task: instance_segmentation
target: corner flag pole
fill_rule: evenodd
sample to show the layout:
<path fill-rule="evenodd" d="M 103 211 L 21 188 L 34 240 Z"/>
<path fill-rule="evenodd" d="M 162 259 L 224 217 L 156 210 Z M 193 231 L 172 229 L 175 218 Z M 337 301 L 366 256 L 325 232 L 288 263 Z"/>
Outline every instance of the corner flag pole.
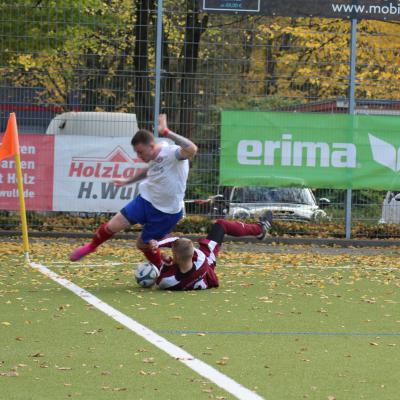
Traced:
<path fill-rule="evenodd" d="M 7 125 L 6 131 L 0 149 L 0 160 L 14 155 L 16 166 L 16 170 L 18 187 L 20 210 L 20 215 L 22 228 L 23 244 L 23 249 L 26 262 L 29 262 L 29 245 L 26 212 L 24 195 L 21 163 L 19 141 L 16 118 L 15 113 L 11 113 Z"/>
<path fill-rule="evenodd" d="M 20 210 L 20 214 L 22 230 L 23 242 L 23 246 L 25 261 L 29 263 L 30 259 L 29 258 L 29 249 L 28 228 L 27 223 L 25 203 L 23 186 L 23 182 L 21 166 L 20 154 L 19 153 L 15 155 L 16 167 L 18 187 L 19 196 Z"/>

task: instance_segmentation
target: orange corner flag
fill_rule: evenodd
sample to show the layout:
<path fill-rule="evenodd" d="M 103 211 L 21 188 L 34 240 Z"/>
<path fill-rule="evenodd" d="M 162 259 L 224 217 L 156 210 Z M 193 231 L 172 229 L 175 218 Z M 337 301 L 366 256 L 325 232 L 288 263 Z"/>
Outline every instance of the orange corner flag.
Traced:
<path fill-rule="evenodd" d="M 19 154 L 19 143 L 17 127 L 15 113 L 11 113 L 8 121 L 6 130 L 4 135 L 3 140 L 0 146 L 0 160 L 14 155 Z"/>
<path fill-rule="evenodd" d="M 28 230 L 25 204 L 23 186 L 22 170 L 21 163 L 20 154 L 18 133 L 15 113 L 11 113 L 7 125 L 6 131 L 3 137 L 3 141 L 0 146 L 0 161 L 11 156 L 15 156 L 15 160 L 16 170 L 18 189 L 20 208 L 21 223 L 22 227 L 23 245 L 25 256 L 25 261 L 29 263 L 29 251 Z"/>

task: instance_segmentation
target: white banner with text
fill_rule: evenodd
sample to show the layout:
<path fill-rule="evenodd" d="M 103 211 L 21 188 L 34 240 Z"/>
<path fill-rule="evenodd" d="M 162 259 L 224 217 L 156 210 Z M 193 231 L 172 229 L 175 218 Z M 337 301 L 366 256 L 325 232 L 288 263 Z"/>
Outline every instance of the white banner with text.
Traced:
<path fill-rule="evenodd" d="M 55 138 L 54 167 L 53 211 L 111 212 L 117 212 L 138 194 L 138 185 L 136 184 L 119 187 L 112 183 L 113 179 L 134 177 L 142 171 L 147 165 L 136 156 L 129 141 L 126 137 L 109 137 L 75 136 L 60 135 Z"/>

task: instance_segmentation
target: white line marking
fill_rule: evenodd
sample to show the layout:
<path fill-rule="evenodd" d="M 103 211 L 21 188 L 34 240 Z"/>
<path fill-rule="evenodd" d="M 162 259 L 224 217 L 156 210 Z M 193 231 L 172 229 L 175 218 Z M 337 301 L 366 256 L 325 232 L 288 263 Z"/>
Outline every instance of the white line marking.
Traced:
<path fill-rule="evenodd" d="M 73 263 L 65 262 L 62 261 L 58 262 L 52 262 L 48 263 L 55 267 L 61 266 L 62 267 L 74 268 L 93 267 L 108 267 L 115 266 L 128 265 L 128 263 L 114 262 L 98 264 L 91 264 Z"/>
<path fill-rule="evenodd" d="M 362 266 L 351 265 L 339 266 L 321 266 L 313 265 L 315 266 L 299 265 L 283 265 L 279 267 L 271 269 L 272 270 L 279 270 L 288 268 L 293 269 L 316 269 L 320 270 L 329 269 L 339 270 L 344 269 L 342 270 L 358 269 L 371 270 L 394 271 L 400 271 L 400 267 L 396 267 Z M 240 267 L 269 268 L 272 267 L 267 264 L 240 264 Z M 219 266 L 226 266 L 230 264 L 224 264 L 220 263 Z"/>
<path fill-rule="evenodd" d="M 181 362 L 202 376 L 206 378 L 237 398 L 241 400 L 263 400 L 263 398 L 217 370 L 170 342 L 161 336 L 101 300 L 89 292 L 68 280 L 61 277 L 57 274 L 41 264 L 30 262 L 31 267 L 39 271 L 43 274 L 72 292 L 84 300 L 146 340 L 165 352 L 172 357 Z"/>
<path fill-rule="evenodd" d="M 86 268 L 101 269 L 105 269 L 109 268 L 109 269 L 123 266 L 123 265 L 127 266 L 127 264 L 122 264 L 122 263 L 117 265 L 107 264 L 78 264 L 80 263 L 73 264 L 65 263 L 63 264 L 59 264 L 51 265 L 51 268 L 55 268 L 64 269 L 64 268 L 69 269 L 82 269 Z"/>
<path fill-rule="evenodd" d="M 400 271 L 400 268 L 396 267 L 383 267 L 375 266 L 377 267 L 371 266 L 352 265 L 336 266 L 310 266 L 304 265 L 296 266 L 292 266 L 288 265 L 290 266 L 286 266 L 283 268 L 292 268 L 297 269 L 295 268 L 312 269 L 321 269 L 319 270 L 328 269 L 334 269 L 341 270 L 339 269 L 348 270 L 353 269 L 374 270 L 392 271 L 395 270 Z"/>

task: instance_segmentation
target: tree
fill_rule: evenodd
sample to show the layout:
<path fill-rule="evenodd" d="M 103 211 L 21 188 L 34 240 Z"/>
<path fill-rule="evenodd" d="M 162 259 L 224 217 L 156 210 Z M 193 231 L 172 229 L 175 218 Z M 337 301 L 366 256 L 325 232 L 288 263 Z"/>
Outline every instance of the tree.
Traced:
<path fill-rule="evenodd" d="M 348 21 L 329 19 L 223 15 L 219 14 L 201 14 L 197 0 L 166 0 L 163 22 L 162 95 L 162 107 L 167 109 L 172 125 L 192 137 L 200 116 L 206 121 L 205 114 L 226 107 L 269 109 L 279 104 L 298 103 L 347 96 L 349 69 L 349 37 L 350 25 Z M 57 104 L 67 110 L 78 106 L 83 110 L 98 110 L 136 112 L 140 126 L 151 128 L 153 118 L 155 51 L 155 0 L 99 0 L 64 0 L 61 8 L 57 0 L 17 0 L 12 3 L 0 0 L 0 10 L 4 16 L 4 50 L 0 56 L 2 77 L 10 85 L 39 88 L 38 102 L 45 104 Z M 398 98 L 400 62 L 397 49 L 400 45 L 399 24 L 374 21 L 361 21 L 359 25 L 357 56 L 357 82 L 356 95 L 360 98 Z"/>
<path fill-rule="evenodd" d="M 196 80 L 197 66 L 199 55 L 199 49 L 201 36 L 207 27 L 208 16 L 206 14 L 201 18 L 199 17 L 198 0 L 187 0 L 187 7 L 185 31 L 183 46 L 183 50 L 181 59 L 182 69 L 180 93 L 180 122 L 184 132 L 188 137 L 192 137 L 195 123 L 194 118 L 194 99 L 196 95 Z"/>
<path fill-rule="evenodd" d="M 139 126 L 150 129 L 153 124 L 152 118 L 153 112 L 153 97 L 151 96 L 152 88 L 150 83 L 149 52 L 149 43 L 148 39 L 151 17 L 151 12 L 154 8 L 154 0 L 136 0 L 136 13 L 135 36 L 134 64 L 135 70 L 135 108 Z"/>

